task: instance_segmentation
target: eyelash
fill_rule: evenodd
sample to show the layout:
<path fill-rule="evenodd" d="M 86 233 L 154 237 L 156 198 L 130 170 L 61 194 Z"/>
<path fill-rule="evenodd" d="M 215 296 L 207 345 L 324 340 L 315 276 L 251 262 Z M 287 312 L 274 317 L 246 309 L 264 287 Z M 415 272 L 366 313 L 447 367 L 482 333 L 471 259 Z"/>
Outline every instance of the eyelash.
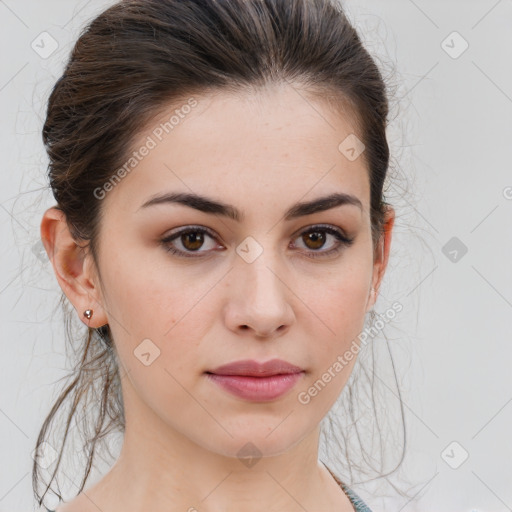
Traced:
<path fill-rule="evenodd" d="M 343 235 L 341 231 L 328 225 L 315 225 L 301 232 L 298 237 L 313 232 L 326 232 L 332 235 L 338 240 L 339 244 L 333 249 L 326 251 L 310 251 L 310 254 L 306 254 L 306 257 L 313 258 L 326 257 L 340 252 L 346 247 L 350 247 L 354 242 L 354 238 L 348 238 Z M 192 233 L 197 233 L 206 234 L 215 239 L 215 234 L 208 229 L 200 226 L 191 226 L 160 240 L 165 250 L 170 253 L 179 257 L 188 258 L 198 258 L 203 256 L 194 256 L 190 255 L 191 251 L 187 252 L 176 249 L 168 244 L 185 234 Z M 208 251 L 195 251 L 198 253 Z"/>

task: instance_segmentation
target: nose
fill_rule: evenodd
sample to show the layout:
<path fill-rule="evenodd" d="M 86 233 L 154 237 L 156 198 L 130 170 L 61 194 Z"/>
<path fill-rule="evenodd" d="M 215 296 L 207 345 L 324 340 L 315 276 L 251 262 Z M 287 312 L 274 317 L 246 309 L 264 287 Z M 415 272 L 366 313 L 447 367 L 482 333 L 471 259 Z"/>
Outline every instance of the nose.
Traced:
<path fill-rule="evenodd" d="M 228 328 L 239 335 L 250 336 L 267 339 L 279 336 L 288 331 L 294 320 L 294 313 L 290 300 L 294 295 L 287 285 L 285 273 L 275 262 L 272 258 L 266 257 L 264 251 L 254 262 L 248 263 L 242 259 L 238 260 L 230 274 L 228 289 L 228 298 L 225 313 L 225 321 Z"/>

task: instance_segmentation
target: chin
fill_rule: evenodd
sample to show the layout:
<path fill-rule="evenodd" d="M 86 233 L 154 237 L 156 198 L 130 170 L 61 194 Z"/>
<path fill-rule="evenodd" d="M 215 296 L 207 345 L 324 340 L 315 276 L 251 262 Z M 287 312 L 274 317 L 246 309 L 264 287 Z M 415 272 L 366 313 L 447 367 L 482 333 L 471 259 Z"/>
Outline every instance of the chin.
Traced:
<path fill-rule="evenodd" d="M 307 436 L 308 432 L 304 431 L 293 430 L 284 426 L 287 420 L 280 425 L 277 421 L 271 426 L 259 428 L 253 426 L 249 428 L 241 428 L 235 432 L 233 428 L 228 429 L 233 437 L 231 437 L 223 431 L 226 435 L 219 437 L 209 435 L 209 441 L 205 447 L 209 450 L 223 456 L 241 459 L 246 458 L 257 460 L 262 457 L 269 457 L 282 455 L 287 452 L 300 442 Z"/>

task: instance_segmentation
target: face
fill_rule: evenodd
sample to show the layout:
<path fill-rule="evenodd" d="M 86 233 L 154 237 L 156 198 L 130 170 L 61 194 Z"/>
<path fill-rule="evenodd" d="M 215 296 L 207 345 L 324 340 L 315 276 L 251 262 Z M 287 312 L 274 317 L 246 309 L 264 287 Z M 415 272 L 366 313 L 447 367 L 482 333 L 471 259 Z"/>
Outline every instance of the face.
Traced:
<path fill-rule="evenodd" d="M 151 147 L 132 170 L 102 198 L 103 216 L 99 238 L 98 266 L 101 278 L 97 299 L 104 307 L 94 311 L 98 324 L 109 323 L 121 363 L 126 373 L 122 383 L 128 421 L 148 421 L 214 452 L 235 457 L 242 446 L 251 441 L 265 456 L 282 453 L 312 433 L 337 399 L 351 373 L 356 357 L 341 364 L 339 358 L 356 343 L 367 312 L 376 300 L 370 289 L 378 286 L 383 263 L 374 261 L 370 220 L 370 193 L 368 171 L 362 156 L 351 161 L 338 149 L 341 142 L 355 131 L 350 119 L 336 114 L 323 103 L 307 100 L 290 87 L 273 88 L 255 95 L 218 94 L 199 97 L 168 133 L 160 128 L 176 109 L 174 104 L 134 142 L 134 150 Z M 300 373 L 269 377 L 216 377 L 209 374 L 222 365 L 242 360 L 264 362 L 279 358 L 301 369 Z M 190 194 L 188 203 L 161 199 L 167 194 Z M 328 196 L 338 197 L 339 201 L 314 203 Z M 210 203 L 189 199 L 194 195 L 209 199 Z"/>

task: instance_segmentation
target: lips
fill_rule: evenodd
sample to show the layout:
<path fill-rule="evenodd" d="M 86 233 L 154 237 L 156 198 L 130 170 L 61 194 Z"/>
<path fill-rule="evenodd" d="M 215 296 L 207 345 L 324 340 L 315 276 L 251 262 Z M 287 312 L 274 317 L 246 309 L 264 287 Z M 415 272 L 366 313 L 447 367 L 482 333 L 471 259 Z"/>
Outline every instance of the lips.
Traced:
<path fill-rule="evenodd" d="M 206 372 L 208 379 L 230 394 L 242 399 L 254 402 L 266 402 L 274 400 L 282 396 L 294 387 L 304 374 L 304 370 L 283 360 L 273 359 L 273 360 L 261 363 L 253 360 L 246 360 L 238 361 L 221 366 L 212 371 Z"/>
<path fill-rule="evenodd" d="M 275 359 L 265 362 L 260 362 L 253 360 L 243 360 L 237 361 L 223 365 L 206 373 L 211 373 L 219 375 L 234 375 L 245 376 L 262 377 L 274 375 L 299 373 L 303 371 L 303 369 L 288 362 L 280 359 Z"/>

